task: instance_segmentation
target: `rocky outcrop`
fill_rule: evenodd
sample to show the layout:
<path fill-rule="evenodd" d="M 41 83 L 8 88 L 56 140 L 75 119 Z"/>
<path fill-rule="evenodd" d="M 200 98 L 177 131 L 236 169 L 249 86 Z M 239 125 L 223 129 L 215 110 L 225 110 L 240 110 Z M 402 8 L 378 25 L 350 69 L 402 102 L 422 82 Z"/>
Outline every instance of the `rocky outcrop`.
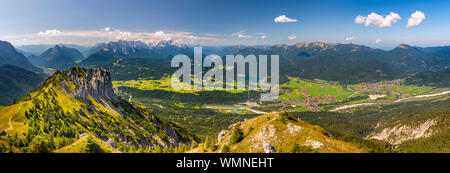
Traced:
<path fill-rule="evenodd" d="M 389 142 L 390 144 L 397 145 L 409 140 L 428 137 L 432 135 L 433 133 L 434 132 L 430 129 L 437 124 L 437 120 L 432 119 L 416 125 L 398 125 L 391 127 L 384 128 L 381 132 L 372 134 L 367 137 L 367 138 L 372 139 L 383 140 Z"/>
<path fill-rule="evenodd" d="M 263 142 L 263 148 L 265 153 L 271 153 L 276 152 L 276 151 L 275 147 L 266 142 Z"/>
<path fill-rule="evenodd" d="M 302 130 L 304 129 L 300 126 L 290 123 L 289 122 L 287 126 L 290 133 L 290 134 L 294 134 L 301 131 Z"/>
<path fill-rule="evenodd" d="M 314 149 L 322 147 L 326 146 L 322 143 L 323 142 L 313 140 L 306 140 L 305 143 L 305 145 L 309 145 L 310 146 Z"/>
<path fill-rule="evenodd" d="M 178 134 L 176 132 L 171 126 L 167 125 L 163 128 L 164 133 L 168 136 L 168 140 L 170 144 L 170 145 L 174 146 L 178 146 L 179 142 L 180 142 L 180 138 Z"/>
<path fill-rule="evenodd" d="M 73 91 L 76 97 L 83 99 L 88 99 L 89 95 L 96 99 L 101 99 L 101 100 L 105 99 L 116 100 L 117 98 L 114 92 L 113 88 L 110 74 L 104 69 L 91 69 L 75 68 L 71 68 L 67 73 L 67 75 L 71 81 L 75 83 L 76 87 Z"/>
<path fill-rule="evenodd" d="M 217 144 L 224 140 L 225 139 L 227 135 L 227 131 L 223 130 L 221 130 L 221 131 L 218 135 L 217 140 Z"/>

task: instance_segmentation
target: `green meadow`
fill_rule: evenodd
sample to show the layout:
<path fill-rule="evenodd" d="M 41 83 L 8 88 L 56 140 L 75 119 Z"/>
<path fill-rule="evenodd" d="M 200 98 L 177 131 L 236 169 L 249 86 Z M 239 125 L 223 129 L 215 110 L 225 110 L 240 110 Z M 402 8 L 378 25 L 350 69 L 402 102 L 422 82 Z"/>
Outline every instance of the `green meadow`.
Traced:
<path fill-rule="evenodd" d="M 300 99 L 306 96 L 302 93 L 305 91 L 306 92 L 308 97 L 316 97 L 328 95 L 333 96 L 335 96 L 338 101 L 341 101 L 346 98 L 353 94 L 353 92 L 348 90 L 342 86 L 340 85 L 335 84 L 317 83 L 305 81 L 298 78 L 289 77 L 290 81 L 281 85 L 280 88 L 283 89 L 287 89 L 291 91 L 289 93 L 285 93 L 279 96 L 280 99 Z"/>

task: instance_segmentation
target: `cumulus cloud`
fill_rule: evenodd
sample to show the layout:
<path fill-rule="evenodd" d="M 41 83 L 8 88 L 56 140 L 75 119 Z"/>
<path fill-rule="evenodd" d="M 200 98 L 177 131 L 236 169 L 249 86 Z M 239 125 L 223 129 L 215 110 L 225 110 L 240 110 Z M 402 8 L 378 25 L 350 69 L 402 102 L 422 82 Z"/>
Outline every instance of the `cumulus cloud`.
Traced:
<path fill-rule="evenodd" d="M 375 42 L 377 44 L 379 44 L 383 41 L 381 39 L 377 39 Z"/>
<path fill-rule="evenodd" d="M 288 39 L 291 40 L 295 39 L 297 37 L 294 35 L 290 36 L 288 36 Z"/>
<path fill-rule="evenodd" d="M 424 13 L 420 11 L 416 11 L 415 13 L 411 14 L 411 16 L 408 20 L 408 23 L 406 27 L 408 28 L 412 27 L 416 27 L 420 25 L 425 19 L 425 15 Z"/>
<path fill-rule="evenodd" d="M 353 37 L 346 37 L 345 39 L 346 41 L 350 41 L 356 39 Z"/>
<path fill-rule="evenodd" d="M 366 17 L 362 16 L 361 17 L 360 15 L 356 17 L 354 21 L 355 23 L 360 24 L 364 23 L 366 19 Z"/>
<path fill-rule="evenodd" d="M 354 22 L 357 24 L 363 24 L 363 22 L 366 27 L 373 25 L 379 27 L 379 28 L 390 27 L 394 24 L 398 22 L 402 18 L 396 13 L 392 12 L 388 15 L 380 15 L 376 13 L 372 13 L 367 16 L 363 16 L 359 15 L 355 18 Z"/>
<path fill-rule="evenodd" d="M 112 29 L 110 27 L 106 27 L 105 26 L 104 31 L 110 31 Z"/>
<path fill-rule="evenodd" d="M 274 22 L 281 23 L 293 22 L 297 22 L 297 19 L 293 19 L 286 16 L 286 15 L 282 15 L 277 17 L 274 19 Z"/>
<path fill-rule="evenodd" d="M 54 29 L 52 30 L 47 30 L 44 32 L 40 31 L 39 34 L 39 35 L 44 36 L 54 36 L 62 33 L 62 31 Z"/>

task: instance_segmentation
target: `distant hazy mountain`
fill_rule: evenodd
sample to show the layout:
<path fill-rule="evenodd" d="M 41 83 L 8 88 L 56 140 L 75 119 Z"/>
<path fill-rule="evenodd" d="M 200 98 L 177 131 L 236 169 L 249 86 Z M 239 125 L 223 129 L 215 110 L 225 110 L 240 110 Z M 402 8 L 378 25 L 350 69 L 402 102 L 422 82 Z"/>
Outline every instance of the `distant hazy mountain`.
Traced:
<path fill-rule="evenodd" d="M 128 41 L 120 40 L 116 42 L 100 43 L 83 52 L 85 56 L 89 56 L 94 54 L 102 50 L 107 51 L 114 53 L 126 55 L 131 54 L 137 49 L 150 49 L 148 45 L 140 41 Z"/>
<path fill-rule="evenodd" d="M 418 48 L 421 50 L 425 52 L 431 53 L 436 55 L 439 56 L 443 57 L 450 58 L 450 46 L 437 46 L 439 47 L 434 47 Z"/>
<path fill-rule="evenodd" d="M 28 70 L 36 72 L 41 72 L 42 70 L 32 65 L 24 55 L 16 51 L 16 49 L 8 42 L 4 41 L 0 41 L 0 65 L 6 64 L 10 64 L 27 69 Z"/>
<path fill-rule="evenodd" d="M 170 40 L 168 41 L 162 41 L 149 45 L 139 41 L 121 41 L 115 42 L 111 42 L 98 44 L 87 52 L 95 52 L 87 57 L 87 58 L 80 63 L 81 66 L 89 67 L 101 65 L 113 62 L 121 58 L 135 58 L 158 59 L 169 59 L 176 55 L 181 54 L 185 54 L 191 56 L 193 55 L 193 49 L 185 45 L 179 44 Z"/>
<path fill-rule="evenodd" d="M 98 44 L 90 49 L 88 52 L 95 52 L 90 55 L 80 63 L 80 65 L 88 67 L 99 65 L 111 62 L 120 58 L 145 58 L 150 56 L 149 49 L 148 45 L 142 42 L 138 41 L 123 41 L 121 40 L 117 42 L 111 42 Z"/>
<path fill-rule="evenodd" d="M 83 59 L 85 57 L 76 49 L 70 48 L 63 46 L 56 45 L 55 47 L 50 48 L 46 51 L 34 59 L 31 58 L 33 57 L 29 57 L 32 62 L 37 65 L 52 68 L 58 68 L 56 69 L 68 67 L 76 63 L 75 62 L 75 61 Z"/>
<path fill-rule="evenodd" d="M 390 63 L 407 73 L 413 73 L 422 71 L 442 69 L 450 64 L 450 59 L 432 54 L 422 51 L 418 48 L 403 44 L 402 44 L 392 50 L 383 53 L 378 59 L 388 63 Z"/>
<path fill-rule="evenodd" d="M 32 54 L 39 55 L 41 54 L 50 48 L 54 47 L 56 45 L 45 44 L 41 44 L 37 45 L 23 45 L 15 47 L 21 51 L 26 52 Z M 73 48 L 78 50 L 81 52 L 83 52 L 91 48 L 91 46 L 87 46 L 72 44 L 57 44 L 60 46 L 64 46 L 69 48 Z M 29 56 L 27 55 L 23 54 L 26 56 Z"/>
<path fill-rule="evenodd" d="M 28 58 L 30 56 L 35 55 L 35 54 L 21 50 L 16 48 L 16 51 L 23 54 L 24 56 Z"/>
<path fill-rule="evenodd" d="M 19 67 L 13 65 L 7 64 L 0 66 L 0 105 L 6 105 L 15 99 L 21 98 L 23 96 L 39 85 L 43 78 L 36 74 L 32 72 Z"/>
<path fill-rule="evenodd" d="M 178 43 L 172 40 L 162 40 L 158 42 L 150 45 L 150 58 L 159 58 L 170 59 L 174 56 L 181 54 L 191 56 L 193 56 L 193 48 L 183 44 Z"/>

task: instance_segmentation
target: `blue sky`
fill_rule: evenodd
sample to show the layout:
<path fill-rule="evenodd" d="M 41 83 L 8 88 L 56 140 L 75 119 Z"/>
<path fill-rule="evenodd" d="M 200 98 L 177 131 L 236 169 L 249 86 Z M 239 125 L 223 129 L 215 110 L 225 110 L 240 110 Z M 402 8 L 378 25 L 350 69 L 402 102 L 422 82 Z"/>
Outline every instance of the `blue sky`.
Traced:
<path fill-rule="evenodd" d="M 307 42 L 320 41 L 338 43 L 356 43 L 381 48 L 391 48 L 402 43 L 421 46 L 450 45 L 450 1 L 440 0 L 427 1 L 409 0 L 373 1 L 359 0 L 325 1 L 317 0 L 311 1 L 227 0 L 130 0 L 126 1 L 110 0 L 22 0 L 18 1 L 0 0 L 0 39 L 9 41 L 16 45 L 70 43 L 90 45 L 100 42 L 122 39 L 133 40 L 140 40 L 150 43 L 169 39 L 187 44 L 216 45 L 228 45 L 243 44 L 247 45 L 294 44 L 300 42 Z M 426 17 L 416 20 L 414 27 L 406 27 L 409 19 L 417 10 Z M 282 15 L 297 21 L 281 23 L 273 20 Z M 392 11 L 400 17 L 393 20 L 387 20 Z M 354 21 L 357 16 L 362 16 L 365 20 L 359 24 Z M 377 14 L 369 17 L 372 12 Z M 376 22 L 385 22 L 383 25 Z"/>

